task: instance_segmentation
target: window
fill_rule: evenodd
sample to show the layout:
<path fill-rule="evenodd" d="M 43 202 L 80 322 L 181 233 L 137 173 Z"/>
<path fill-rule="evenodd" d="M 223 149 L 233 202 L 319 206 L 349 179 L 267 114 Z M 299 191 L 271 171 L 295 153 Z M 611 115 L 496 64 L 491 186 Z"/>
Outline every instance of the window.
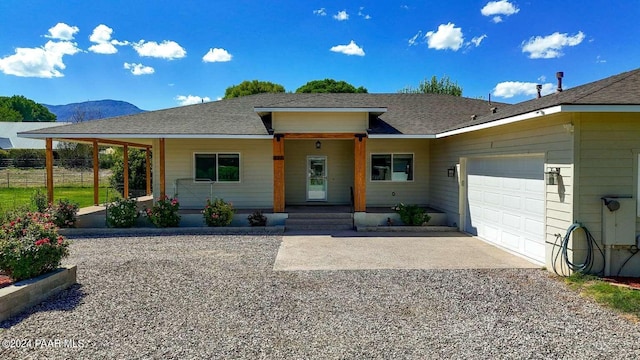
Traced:
<path fill-rule="evenodd" d="M 371 154 L 371 181 L 413 181 L 413 154 Z"/>
<path fill-rule="evenodd" d="M 200 153 L 198 154 L 194 154 L 195 159 L 194 172 L 195 181 L 240 182 L 240 154 L 218 153 Z"/>

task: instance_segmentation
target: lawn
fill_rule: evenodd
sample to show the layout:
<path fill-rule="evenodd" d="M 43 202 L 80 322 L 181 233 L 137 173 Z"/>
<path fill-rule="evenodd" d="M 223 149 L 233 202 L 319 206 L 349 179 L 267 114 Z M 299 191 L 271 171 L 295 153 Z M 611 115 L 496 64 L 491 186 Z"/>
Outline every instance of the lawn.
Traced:
<path fill-rule="evenodd" d="M 31 198 L 35 191 L 39 189 L 41 192 L 46 194 L 46 188 L 23 188 L 14 187 L 12 188 L 0 188 L 0 209 L 5 210 L 17 207 L 17 206 L 26 205 L 31 203 Z M 54 199 L 68 199 L 79 204 L 81 208 L 93 205 L 93 187 L 55 187 L 54 192 Z M 102 186 L 99 190 L 99 202 L 102 203 L 106 202 L 108 198 L 112 198 L 119 195 L 115 190 Z"/>

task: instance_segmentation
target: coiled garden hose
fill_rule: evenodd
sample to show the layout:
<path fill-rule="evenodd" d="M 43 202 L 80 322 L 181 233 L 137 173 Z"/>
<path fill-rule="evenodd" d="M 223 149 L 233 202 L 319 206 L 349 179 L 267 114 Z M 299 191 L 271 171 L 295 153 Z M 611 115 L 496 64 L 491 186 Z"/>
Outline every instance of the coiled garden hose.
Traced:
<path fill-rule="evenodd" d="M 565 267 L 572 272 L 577 272 L 585 274 L 592 274 L 595 256 L 594 249 L 597 249 L 602 258 L 602 269 L 596 274 L 601 275 L 604 273 L 605 265 L 605 258 L 603 250 L 602 250 L 586 227 L 577 222 L 569 227 L 559 246 L 560 248 L 554 255 L 552 251 L 552 264 L 554 272 L 560 276 L 568 276 L 564 271 Z M 578 229 L 582 229 L 585 234 L 587 242 L 587 253 L 583 262 L 581 263 L 574 263 L 569 258 L 569 241 L 572 233 Z M 558 241 L 561 237 L 561 235 L 557 233 L 553 252 L 558 246 Z M 561 264 L 561 273 L 558 272 L 558 261 L 560 258 L 564 261 Z"/>

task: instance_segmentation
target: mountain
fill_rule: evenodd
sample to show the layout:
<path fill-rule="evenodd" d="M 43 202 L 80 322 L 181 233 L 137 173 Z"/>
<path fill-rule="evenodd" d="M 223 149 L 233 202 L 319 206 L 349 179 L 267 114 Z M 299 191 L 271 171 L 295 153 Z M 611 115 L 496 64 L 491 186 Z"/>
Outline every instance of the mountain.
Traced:
<path fill-rule="evenodd" d="M 140 109 L 134 105 L 125 101 L 109 100 L 101 100 L 97 101 L 89 101 L 64 105 L 49 105 L 43 104 L 49 111 L 57 116 L 57 122 L 73 122 L 91 120 L 141 113 L 146 111 Z"/>

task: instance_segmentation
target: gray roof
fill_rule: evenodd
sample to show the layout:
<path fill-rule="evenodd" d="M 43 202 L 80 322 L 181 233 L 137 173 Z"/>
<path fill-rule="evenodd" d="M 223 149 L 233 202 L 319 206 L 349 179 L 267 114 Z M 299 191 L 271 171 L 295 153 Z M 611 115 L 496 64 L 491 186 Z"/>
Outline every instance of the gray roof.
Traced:
<path fill-rule="evenodd" d="M 42 140 L 25 138 L 20 137 L 16 134 L 23 132 L 29 132 L 39 129 L 55 127 L 70 124 L 63 122 L 0 122 L 0 136 L 5 140 L 0 140 L 0 148 L 5 149 L 44 149 L 46 145 Z M 53 147 L 58 145 L 54 142 Z"/>
<path fill-rule="evenodd" d="M 336 110 L 353 108 L 366 109 L 387 108 L 386 112 L 371 117 L 369 133 L 375 134 L 431 135 L 506 118 L 558 105 L 569 104 L 606 105 L 640 105 L 640 68 L 561 92 L 513 105 L 447 95 L 431 94 L 301 94 L 284 93 L 276 94 L 260 94 L 231 99 L 148 112 L 138 114 L 84 122 L 67 126 L 30 131 L 24 133 L 32 136 L 43 135 L 49 136 L 92 135 L 103 137 L 114 135 L 180 136 L 235 135 L 241 136 L 254 135 L 269 135 L 269 117 L 255 112 L 256 108 L 307 109 L 327 108 Z M 498 107 L 495 114 L 491 112 L 490 107 Z"/>
<path fill-rule="evenodd" d="M 495 114 L 480 116 L 474 121 L 463 124 L 454 125 L 449 130 L 457 129 L 507 118 L 559 105 L 640 105 L 640 68 L 597 81 L 589 83 L 566 90 L 527 101 L 521 102 L 505 108 L 499 106 Z"/>

